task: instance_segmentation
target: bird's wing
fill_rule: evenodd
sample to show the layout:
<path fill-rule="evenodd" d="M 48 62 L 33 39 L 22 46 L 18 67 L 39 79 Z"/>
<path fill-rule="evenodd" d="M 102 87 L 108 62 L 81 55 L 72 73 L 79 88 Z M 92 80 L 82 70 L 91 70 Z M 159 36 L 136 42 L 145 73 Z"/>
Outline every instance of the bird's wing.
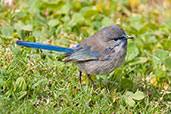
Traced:
<path fill-rule="evenodd" d="M 85 47 L 79 48 L 66 59 L 65 62 L 71 62 L 86 61 L 93 60 L 97 60 L 99 55 L 98 52 L 93 52 L 89 49 L 92 47 L 88 46 L 83 46 Z"/>

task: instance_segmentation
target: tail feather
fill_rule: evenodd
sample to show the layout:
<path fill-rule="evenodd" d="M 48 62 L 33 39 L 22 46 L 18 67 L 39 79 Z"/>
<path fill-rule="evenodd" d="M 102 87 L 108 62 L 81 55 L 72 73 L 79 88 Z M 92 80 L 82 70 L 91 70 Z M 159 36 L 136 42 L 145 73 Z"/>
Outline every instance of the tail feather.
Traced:
<path fill-rule="evenodd" d="M 73 53 L 74 51 L 74 49 L 72 48 L 67 48 L 56 46 L 45 44 L 38 43 L 32 42 L 18 41 L 16 41 L 16 44 L 19 45 L 32 48 L 42 49 L 56 51 L 60 52 Z"/>

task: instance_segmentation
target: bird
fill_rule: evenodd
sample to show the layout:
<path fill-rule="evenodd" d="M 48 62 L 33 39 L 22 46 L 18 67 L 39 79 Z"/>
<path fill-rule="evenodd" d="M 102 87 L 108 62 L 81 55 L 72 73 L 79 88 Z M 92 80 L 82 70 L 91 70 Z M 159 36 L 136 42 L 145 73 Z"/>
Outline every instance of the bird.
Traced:
<path fill-rule="evenodd" d="M 81 84 L 81 80 L 82 72 L 86 73 L 94 88 L 97 89 L 97 88 L 92 79 L 90 75 L 103 75 L 108 74 L 112 72 L 117 68 L 124 62 L 126 54 L 127 54 L 127 40 L 129 39 L 133 39 L 133 37 L 126 34 L 124 30 L 124 29 L 117 25 L 112 25 L 103 28 L 94 34 L 82 40 L 79 44 L 74 47 L 70 47 L 70 48 L 56 46 L 47 44 L 43 44 L 34 42 L 32 42 L 17 40 L 15 44 L 26 47 L 33 48 L 48 50 L 60 52 L 65 52 L 65 57 L 68 57 L 63 61 L 67 63 L 70 62 L 75 62 L 78 66 L 80 70 L 79 76 L 79 80 Z"/>

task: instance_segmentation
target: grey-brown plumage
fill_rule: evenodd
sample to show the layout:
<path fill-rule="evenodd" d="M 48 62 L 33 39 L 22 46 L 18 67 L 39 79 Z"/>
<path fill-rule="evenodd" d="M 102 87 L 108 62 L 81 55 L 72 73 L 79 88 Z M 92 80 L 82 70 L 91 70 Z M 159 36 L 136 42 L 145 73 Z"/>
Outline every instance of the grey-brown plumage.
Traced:
<path fill-rule="evenodd" d="M 120 66 L 123 62 L 125 58 L 127 49 L 127 44 L 124 43 L 126 42 L 119 41 L 121 42 L 115 41 L 114 42 L 120 43 L 119 45 L 114 47 L 108 46 L 108 49 L 112 49 L 114 51 L 109 53 L 111 54 L 105 54 L 100 57 L 99 58 L 94 60 L 84 61 L 77 62 L 78 66 L 79 66 L 81 71 L 86 73 L 89 74 L 94 74 L 92 75 L 101 74 L 108 74 L 113 71 L 114 71 L 114 69 Z M 110 43 L 112 43 L 111 41 Z M 101 50 L 103 50 L 102 48 Z"/>
<path fill-rule="evenodd" d="M 77 48 L 79 51 L 75 51 L 75 53 L 71 54 L 66 61 L 67 62 L 76 62 L 80 68 L 81 71 L 87 74 L 94 74 L 92 75 L 101 74 L 107 74 L 111 72 L 116 68 L 120 66 L 123 62 L 125 58 L 127 49 L 127 38 L 125 38 L 126 35 L 123 29 L 118 26 L 114 25 L 114 26 L 105 27 L 95 34 L 82 41 L 81 42 Z M 96 52 L 97 56 L 93 55 L 93 52 Z M 86 50 L 86 49 L 84 48 L 88 47 L 91 48 Z"/>
<path fill-rule="evenodd" d="M 32 42 L 16 41 L 16 44 L 28 47 L 57 51 L 62 52 L 66 52 L 66 56 L 69 57 L 64 61 L 67 62 L 75 62 L 79 65 L 80 71 L 86 73 L 88 77 L 92 83 L 95 88 L 97 88 L 96 87 L 93 81 L 90 76 L 90 74 L 96 75 L 97 74 L 107 74 L 113 71 L 122 64 L 125 58 L 127 50 L 127 39 L 132 38 L 134 38 L 125 34 L 124 30 L 120 27 L 116 25 L 111 25 L 113 26 L 106 27 L 102 29 L 95 34 L 87 38 L 82 41 L 74 48 L 66 48 L 55 46 L 44 44 L 43 44 Z M 81 81 L 81 72 L 80 74 L 80 83 Z"/>

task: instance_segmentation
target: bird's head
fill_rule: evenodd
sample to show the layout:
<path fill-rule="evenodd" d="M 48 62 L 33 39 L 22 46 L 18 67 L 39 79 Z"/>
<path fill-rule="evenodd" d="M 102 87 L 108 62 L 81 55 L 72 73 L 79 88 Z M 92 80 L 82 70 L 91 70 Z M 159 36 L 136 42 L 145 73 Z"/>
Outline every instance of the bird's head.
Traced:
<path fill-rule="evenodd" d="M 106 40 L 113 40 L 117 41 L 118 40 L 129 39 L 133 39 L 133 37 L 131 36 L 126 35 L 124 30 L 120 27 L 116 25 L 111 25 L 113 26 L 105 27 L 106 28 L 102 29 L 103 33 L 103 38 Z"/>

